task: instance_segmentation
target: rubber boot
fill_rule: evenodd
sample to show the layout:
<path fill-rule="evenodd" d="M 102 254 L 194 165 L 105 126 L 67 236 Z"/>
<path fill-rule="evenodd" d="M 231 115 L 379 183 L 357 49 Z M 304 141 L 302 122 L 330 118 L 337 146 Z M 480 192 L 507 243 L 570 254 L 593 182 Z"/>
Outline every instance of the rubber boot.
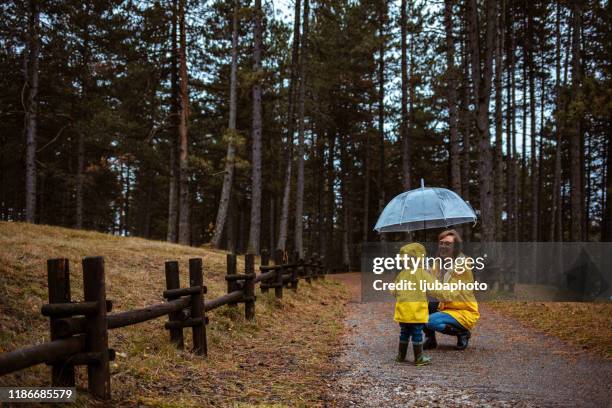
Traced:
<path fill-rule="evenodd" d="M 470 331 L 466 330 L 462 330 L 457 336 L 457 344 L 455 348 L 457 350 L 463 350 L 467 348 L 471 335 Z"/>
<path fill-rule="evenodd" d="M 408 342 L 399 341 L 399 350 L 396 359 L 397 362 L 405 362 L 407 353 L 408 346 Z"/>
<path fill-rule="evenodd" d="M 441 330 L 441 333 L 448 335 L 454 336 L 458 336 L 461 332 L 459 329 L 451 325 L 447 324 L 446 324 L 443 330 Z"/>
<path fill-rule="evenodd" d="M 415 344 L 413 342 L 414 362 L 416 366 L 420 366 L 429 365 L 431 362 L 431 357 L 428 356 L 424 354 L 423 349 L 423 343 Z"/>
<path fill-rule="evenodd" d="M 424 332 L 426 337 L 426 339 L 423 345 L 423 350 L 433 349 L 437 348 L 437 343 L 435 331 L 430 329 L 424 328 Z"/>

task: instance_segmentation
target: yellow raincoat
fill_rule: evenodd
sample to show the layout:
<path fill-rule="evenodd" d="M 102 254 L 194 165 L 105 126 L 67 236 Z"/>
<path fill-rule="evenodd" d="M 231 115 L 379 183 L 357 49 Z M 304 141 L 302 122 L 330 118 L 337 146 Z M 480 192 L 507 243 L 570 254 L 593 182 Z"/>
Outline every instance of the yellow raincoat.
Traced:
<path fill-rule="evenodd" d="M 429 315 L 428 312 L 428 302 L 426 292 L 420 290 L 419 281 L 424 280 L 429 282 L 433 282 L 433 277 L 421 267 L 422 262 L 415 271 L 405 269 L 400 272 L 395 279 L 395 284 L 401 281 L 414 282 L 415 290 L 397 290 L 393 291 L 396 300 L 394 316 L 394 320 L 401 323 L 427 323 Z M 425 258 L 426 252 L 424 246 L 418 243 L 412 243 L 404 246 L 400 249 L 400 255 L 407 255 L 413 258 Z"/>
<path fill-rule="evenodd" d="M 480 317 L 477 301 L 472 290 L 462 290 L 460 291 L 454 291 L 451 293 L 447 291 L 430 291 L 429 293 L 441 301 L 439 305 L 438 310 L 448 314 L 455 318 L 462 326 L 471 331 Z M 474 281 L 472 269 L 464 266 L 465 270 L 462 273 L 456 269 L 445 273 L 442 277 L 440 271 L 434 269 L 434 275 L 438 277 L 440 281 L 451 283 L 463 282 L 464 283 L 470 283 Z M 462 253 L 457 257 L 465 257 Z"/>

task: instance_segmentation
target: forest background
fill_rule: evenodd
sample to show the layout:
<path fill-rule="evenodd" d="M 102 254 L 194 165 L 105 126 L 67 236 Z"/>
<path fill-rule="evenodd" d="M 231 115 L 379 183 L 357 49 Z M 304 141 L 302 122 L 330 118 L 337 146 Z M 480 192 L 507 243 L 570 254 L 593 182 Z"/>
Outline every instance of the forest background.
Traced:
<path fill-rule="evenodd" d="M 358 265 L 359 243 L 381 239 L 372 229 L 383 206 L 398 193 L 425 184 L 450 188 L 470 202 L 480 216 L 478 226 L 464 229 L 465 239 L 488 241 L 612 241 L 610 135 L 612 113 L 610 3 L 596 0 L 556 1 L 495 0 L 479 1 L 295 0 L 291 3 L 238 0 L 87 1 L 2 1 L 0 13 L 0 220 L 59 225 L 196 245 L 207 244 L 239 252 L 281 249 L 322 254 L 331 267 Z"/>

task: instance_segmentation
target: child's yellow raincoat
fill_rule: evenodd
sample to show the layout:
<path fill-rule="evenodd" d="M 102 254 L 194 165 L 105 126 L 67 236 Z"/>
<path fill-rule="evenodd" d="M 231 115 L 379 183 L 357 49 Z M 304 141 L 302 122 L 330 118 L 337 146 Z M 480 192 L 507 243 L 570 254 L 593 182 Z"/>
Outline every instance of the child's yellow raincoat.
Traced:
<path fill-rule="evenodd" d="M 395 279 L 395 283 L 402 281 L 414 282 L 415 290 L 397 290 L 392 292 L 396 298 L 394 320 L 401 323 L 428 323 L 428 301 L 426 292 L 420 290 L 419 281 L 424 280 L 429 282 L 433 282 L 433 277 L 422 268 L 422 260 L 418 267 L 413 274 L 411 269 L 405 269 L 400 272 Z M 404 246 L 400 249 L 400 255 L 407 255 L 413 258 L 425 258 L 426 252 L 424 246 L 418 243 L 412 243 Z"/>

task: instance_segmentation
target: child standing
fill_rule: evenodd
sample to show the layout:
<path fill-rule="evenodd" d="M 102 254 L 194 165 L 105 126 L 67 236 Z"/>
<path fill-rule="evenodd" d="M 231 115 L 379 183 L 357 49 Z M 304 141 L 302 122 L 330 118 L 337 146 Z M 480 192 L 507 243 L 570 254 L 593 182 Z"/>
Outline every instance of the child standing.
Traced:
<path fill-rule="evenodd" d="M 412 268 L 402 270 L 397 276 L 395 282 L 405 281 L 404 285 L 411 281 L 413 289 L 395 290 L 393 293 L 396 299 L 394 318 L 400 325 L 400 332 L 399 351 L 396 359 L 399 363 L 405 361 L 409 343 L 412 338 L 415 366 L 422 366 L 430 364 L 431 358 L 423 353 L 423 332 L 424 326 L 428 321 L 428 301 L 426 293 L 420 290 L 420 280 L 430 281 L 434 279 L 423 269 L 423 263 L 426 255 L 426 251 L 423 245 L 418 243 L 412 243 L 404 246 L 400 249 L 400 255 L 406 255 L 414 260 Z"/>

